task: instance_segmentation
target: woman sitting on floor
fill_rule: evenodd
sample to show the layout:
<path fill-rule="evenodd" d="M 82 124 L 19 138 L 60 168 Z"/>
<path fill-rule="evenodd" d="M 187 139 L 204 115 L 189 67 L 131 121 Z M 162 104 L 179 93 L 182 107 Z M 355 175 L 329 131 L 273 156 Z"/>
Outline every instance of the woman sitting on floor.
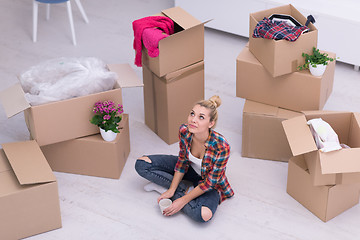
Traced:
<path fill-rule="evenodd" d="M 221 105 L 221 100 L 218 96 L 214 96 L 207 100 L 203 100 L 195 104 L 188 117 L 187 124 L 181 125 L 179 130 L 180 150 L 178 156 L 168 155 L 155 155 L 143 156 L 136 161 L 135 168 L 139 175 L 152 182 L 145 186 L 146 191 L 156 190 L 161 194 L 157 201 L 170 197 L 173 201 L 172 205 L 165 209 L 162 213 L 166 216 L 170 216 L 181 210 L 190 217 L 195 220 L 201 222 L 207 222 L 212 218 L 219 204 L 226 199 L 232 197 L 234 193 L 228 182 L 225 172 L 227 163 L 230 155 L 230 147 L 225 138 L 213 129 L 216 123 L 218 117 L 217 108 Z"/>

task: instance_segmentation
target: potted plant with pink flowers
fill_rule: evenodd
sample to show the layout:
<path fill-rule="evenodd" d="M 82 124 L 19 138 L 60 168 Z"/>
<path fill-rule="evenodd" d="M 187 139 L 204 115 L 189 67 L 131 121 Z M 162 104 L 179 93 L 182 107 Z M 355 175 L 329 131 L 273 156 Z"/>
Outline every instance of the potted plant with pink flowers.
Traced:
<path fill-rule="evenodd" d="M 123 107 L 120 103 L 116 105 L 113 101 L 107 100 L 109 101 L 102 101 L 104 102 L 99 101 L 95 103 L 93 110 L 95 114 L 90 121 L 92 124 L 97 125 L 100 129 L 101 136 L 102 136 L 105 141 L 113 141 L 116 137 L 119 132 L 118 127 L 118 125 L 122 119 Z"/>

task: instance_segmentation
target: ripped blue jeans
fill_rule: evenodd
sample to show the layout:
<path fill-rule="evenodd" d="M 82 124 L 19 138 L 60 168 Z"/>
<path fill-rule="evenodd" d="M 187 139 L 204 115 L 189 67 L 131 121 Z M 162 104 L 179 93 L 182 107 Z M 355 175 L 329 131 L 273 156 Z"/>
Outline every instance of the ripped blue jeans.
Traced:
<path fill-rule="evenodd" d="M 150 181 L 162 186 L 166 188 L 170 187 L 174 174 L 174 170 L 178 157 L 171 155 L 149 155 L 147 156 L 151 161 L 151 163 L 138 159 L 135 164 L 135 168 L 139 175 Z M 184 213 L 194 220 L 200 222 L 205 222 L 201 215 L 201 208 L 204 206 L 208 208 L 212 211 L 212 215 L 213 217 L 216 210 L 220 200 L 220 196 L 217 190 L 213 189 L 208 191 L 196 198 L 187 203 L 182 210 Z M 183 180 L 187 180 L 193 183 L 194 187 L 196 187 L 201 179 L 201 175 L 200 177 L 190 165 L 187 172 L 184 175 Z M 186 192 L 187 186 L 184 182 L 180 182 L 172 198 L 173 201 L 184 196 Z"/>

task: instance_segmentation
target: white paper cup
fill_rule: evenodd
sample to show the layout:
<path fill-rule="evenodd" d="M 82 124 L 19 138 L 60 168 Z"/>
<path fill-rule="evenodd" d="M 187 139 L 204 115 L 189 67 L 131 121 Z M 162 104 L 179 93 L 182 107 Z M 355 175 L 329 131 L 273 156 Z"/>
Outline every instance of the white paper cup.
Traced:
<path fill-rule="evenodd" d="M 172 201 L 169 199 L 162 199 L 159 201 L 159 205 L 161 212 L 162 215 L 164 213 L 162 212 L 172 204 Z"/>

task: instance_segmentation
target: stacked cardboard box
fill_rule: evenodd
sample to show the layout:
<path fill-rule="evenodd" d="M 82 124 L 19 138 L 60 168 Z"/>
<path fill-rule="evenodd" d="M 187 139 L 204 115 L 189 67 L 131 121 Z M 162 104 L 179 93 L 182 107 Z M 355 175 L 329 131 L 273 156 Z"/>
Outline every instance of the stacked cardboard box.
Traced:
<path fill-rule="evenodd" d="M 299 115 L 305 110 L 319 110 L 323 108 L 332 91 L 334 78 L 335 62 L 331 62 L 327 67 L 325 73 L 320 77 L 312 76 L 308 70 L 297 71 L 297 67 L 305 62 L 302 53 L 311 53 L 313 47 L 317 47 L 317 29 L 311 22 L 308 26 L 309 31 L 301 35 L 296 41 L 292 42 L 283 39 L 279 40 L 256 38 L 252 36 L 257 23 L 272 14 L 283 14 L 292 16 L 299 22 L 304 25 L 307 19 L 290 4 L 250 14 L 249 41 L 248 45 L 241 51 L 236 60 L 236 96 L 246 99 L 243 114 L 243 121 L 242 156 L 247 157 L 283 161 L 288 161 L 291 155 L 282 126 L 280 121 Z M 334 53 L 327 52 L 331 57 L 335 57 Z M 261 124 L 263 131 L 259 131 Z M 264 125 L 269 127 L 264 129 Z"/>
<path fill-rule="evenodd" d="M 30 106 L 24 97 L 24 93 L 19 83 L 0 93 L 0 99 L 9 118 L 19 112 L 24 111 L 25 119 L 32 141 L 4 144 L 0 152 L 0 223 L 0 239 L 16 239 L 26 237 L 61 227 L 61 223 L 57 183 L 52 171 L 56 171 L 119 179 L 130 151 L 129 126 L 129 118 L 128 114 L 123 114 L 123 118 L 119 125 L 119 134 L 113 142 L 106 142 L 100 138 L 99 128 L 89 122 L 93 115 L 92 110 L 96 101 L 111 100 L 122 105 L 122 87 L 137 86 L 142 86 L 141 82 L 128 64 L 114 64 L 108 66 L 111 71 L 116 72 L 119 78 L 117 84 L 112 90 L 75 98 L 34 106 Z"/>
<path fill-rule="evenodd" d="M 0 239 L 20 239 L 37 234 L 62 227 L 57 181 L 43 154 L 42 154 L 38 145 L 35 141 L 28 141 L 26 142 L 20 142 L 3 144 L 0 150 Z"/>
<path fill-rule="evenodd" d="M 281 122 L 284 120 L 292 118 L 301 115 L 301 113 L 284 109 L 277 107 L 248 100 L 246 100 L 243 111 L 242 134 L 242 156 L 279 161 L 288 161 L 292 156 L 292 154 L 285 134 Z"/>
<path fill-rule="evenodd" d="M 295 199 L 315 215 L 325 222 L 335 217 L 343 212 L 359 203 L 359 185 L 342 184 L 334 185 L 313 186 L 310 174 L 303 155 L 290 158 L 288 165 L 287 193 Z"/>
<path fill-rule="evenodd" d="M 175 33 L 159 41 L 159 56 L 155 58 L 151 58 L 144 47 L 142 56 L 144 91 L 145 124 L 169 145 L 178 141 L 178 130 L 181 124 L 186 123 L 188 115 L 193 105 L 198 101 L 204 99 L 204 24 L 178 6 L 170 9 L 163 10 L 159 15 L 166 16 L 174 21 L 175 29 Z"/>
<path fill-rule="evenodd" d="M 283 125 L 292 153 L 295 157 L 291 158 L 289 163 L 287 191 L 290 195 L 307 208 L 322 220 L 326 222 L 359 202 L 360 176 L 360 162 L 358 161 L 360 154 L 360 113 L 327 111 L 309 111 L 300 116 L 283 121 Z M 323 152 L 318 149 L 309 127 L 306 122 L 315 118 L 321 118 L 331 125 L 331 126 L 338 135 L 340 142 L 349 146 L 350 148 L 342 149 L 337 151 Z"/>
<path fill-rule="evenodd" d="M 250 14 L 250 32 L 249 44 L 242 51 L 237 58 L 237 96 L 247 99 L 244 106 L 243 115 L 243 125 L 242 156 L 283 161 L 289 161 L 288 172 L 287 192 L 294 198 L 322 220 L 327 221 L 355 205 L 359 202 L 360 165 L 358 159 L 360 155 L 360 113 L 321 111 L 332 91 L 334 78 L 335 62 L 330 62 L 324 74 L 320 77 L 312 76 L 308 70 L 296 71 L 296 67 L 305 63 L 301 53 L 311 53 L 313 47 L 317 47 L 317 29 L 310 23 L 310 31 L 301 35 L 294 43 L 284 40 L 272 40 L 252 37 L 252 32 L 258 22 L 274 13 L 290 15 L 304 25 L 307 20 L 291 4 Z M 326 153 L 319 151 L 309 127 L 307 121 L 315 118 L 321 118 L 331 126 L 339 136 L 340 141 L 351 148 Z M 334 58 L 335 54 L 327 52 L 330 57 Z"/>
<path fill-rule="evenodd" d="M 70 140 L 58 143 L 42 146 L 41 149 L 49 163 L 49 164 L 53 171 L 70 173 L 109 178 L 119 179 L 127 159 L 130 152 L 129 121 L 129 114 L 123 114 L 121 122 L 119 124 L 119 132 L 115 140 L 110 142 L 104 141 L 101 136 L 97 134 Z"/>

